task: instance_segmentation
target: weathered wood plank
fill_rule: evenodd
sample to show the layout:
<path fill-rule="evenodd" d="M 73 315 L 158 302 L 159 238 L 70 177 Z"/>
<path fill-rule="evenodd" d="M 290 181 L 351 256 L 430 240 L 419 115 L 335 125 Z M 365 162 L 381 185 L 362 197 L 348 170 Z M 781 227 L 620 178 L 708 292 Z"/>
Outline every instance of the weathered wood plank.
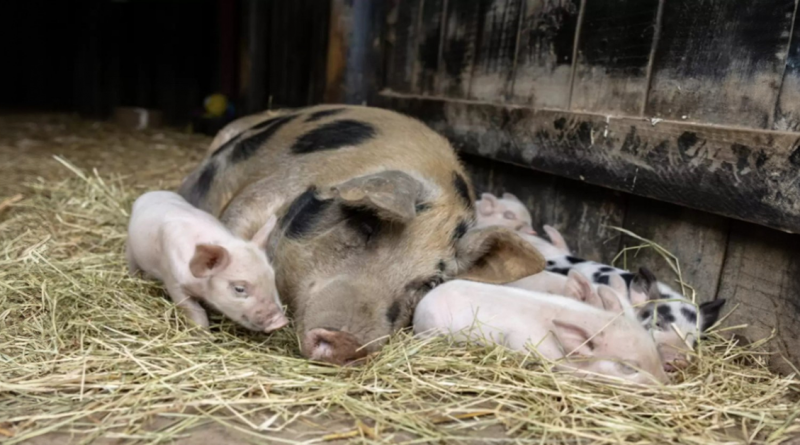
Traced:
<path fill-rule="evenodd" d="M 793 30 L 791 38 L 791 43 L 787 59 L 786 58 L 785 69 L 775 113 L 773 128 L 776 130 L 787 131 L 800 131 L 800 27 L 797 22 L 798 18 L 796 9 L 795 13 Z"/>
<path fill-rule="evenodd" d="M 513 80 L 515 58 L 522 0 L 492 0 L 484 17 L 479 47 L 472 73 L 469 96 L 474 99 L 497 102 L 505 99 Z"/>
<path fill-rule="evenodd" d="M 554 108 L 567 109 L 569 104 L 574 43 L 580 7 L 580 0 L 526 0 L 522 14 L 516 67 L 510 101 L 514 103 L 530 105 L 542 108 Z"/>
<path fill-rule="evenodd" d="M 797 316 L 800 311 L 800 262 L 796 253 L 800 247 L 800 238 L 796 235 L 785 234 L 749 224 L 734 222 L 727 251 L 718 297 L 728 299 L 724 313 L 740 305 L 731 315 L 727 324 L 731 325 L 748 324 L 742 335 L 752 341 L 768 337 L 774 328 L 779 335 L 768 345 L 768 349 L 784 356 L 796 366 L 800 366 L 800 320 Z M 771 368 L 784 373 L 794 372 L 779 354 L 770 358 Z"/>
<path fill-rule="evenodd" d="M 620 237 L 618 232 L 609 228 L 609 226 L 622 226 L 626 212 L 627 196 L 621 193 L 571 180 L 559 178 L 556 190 L 556 201 L 554 205 L 553 219 L 548 223 L 558 229 L 564 237 L 572 252 L 584 258 L 609 264 L 620 249 Z"/>
<path fill-rule="evenodd" d="M 419 11 L 421 0 L 394 0 L 395 5 L 391 13 L 393 23 L 390 23 L 389 35 L 388 39 L 391 45 L 386 87 L 398 92 L 411 93 L 414 73 L 414 65 L 417 52 L 417 39 L 420 24 Z"/>
<path fill-rule="evenodd" d="M 580 34 L 570 110 L 639 115 L 642 110 L 648 85 L 647 72 L 655 32 L 660 0 L 587 0 Z"/>
<path fill-rule="evenodd" d="M 647 115 L 673 119 L 683 119 L 707 123 L 735 125 L 758 128 L 772 128 L 772 122 L 790 37 L 795 0 L 671 0 L 665 2 L 662 26 L 654 61 L 647 111 Z"/>
<path fill-rule="evenodd" d="M 455 146 L 463 151 L 623 191 L 789 231 L 800 231 L 800 134 L 737 129 L 666 121 L 655 124 L 643 119 L 605 117 L 597 115 L 555 111 L 406 97 L 386 93 L 382 105 L 420 118 L 454 142 Z"/>
<path fill-rule="evenodd" d="M 712 300 L 717 294 L 720 276 L 727 246 L 730 219 L 666 203 L 654 201 L 634 196 L 629 199 L 624 228 L 659 244 L 677 257 L 679 261 L 684 282 L 692 286 L 695 290 L 698 301 Z M 635 254 L 631 251 L 627 256 L 627 269 L 634 270 L 641 266 L 649 267 L 658 278 L 680 292 L 680 286 L 674 273 L 665 260 L 651 249 L 644 249 Z M 637 240 L 624 236 L 623 243 L 627 246 L 636 246 L 642 244 Z M 621 260 L 617 265 L 622 266 Z"/>
<path fill-rule="evenodd" d="M 442 29 L 445 0 L 421 0 L 422 4 L 421 13 L 419 19 L 419 36 L 417 36 L 417 49 L 414 64 L 414 78 L 412 86 L 412 91 L 417 94 L 428 95 L 435 95 L 436 80 L 440 62 L 442 37 Z"/>
<path fill-rule="evenodd" d="M 487 12 L 490 0 L 483 0 L 461 1 L 453 0 L 447 2 L 447 6 L 441 62 L 438 75 L 437 90 L 438 95 L 454 98 L 464 98 L 468 96 L 474 61 L 483 22 Z"/>

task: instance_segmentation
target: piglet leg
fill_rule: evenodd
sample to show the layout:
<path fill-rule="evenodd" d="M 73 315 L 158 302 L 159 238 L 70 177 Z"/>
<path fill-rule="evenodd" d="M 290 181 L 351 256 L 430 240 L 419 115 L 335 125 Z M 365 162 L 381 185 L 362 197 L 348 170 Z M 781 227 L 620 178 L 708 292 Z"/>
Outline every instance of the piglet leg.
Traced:
<path fill-rule="evenodd" d="M 188 318 L 196 324 L 207 329 L 209 326 L 208 316 L 206 312 L 199 303 L 184 292 L 180 285 L 172 283 L 166 285 L 166 289 L 174 303 L 185 313 Z"/>

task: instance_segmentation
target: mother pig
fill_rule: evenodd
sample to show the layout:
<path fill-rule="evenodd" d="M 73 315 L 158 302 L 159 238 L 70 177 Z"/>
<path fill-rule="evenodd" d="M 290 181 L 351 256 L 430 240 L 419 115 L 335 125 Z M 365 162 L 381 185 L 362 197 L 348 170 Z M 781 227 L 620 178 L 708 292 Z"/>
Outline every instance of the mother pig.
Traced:
<path fill-rule="evenodd" d="M 473 230 L 475 198 L 464 171 L 448 141 L 414 119 L 387 110 L 355 106 L 329 105 L 259 114 L 238 119 L 220 131 L 212 143 L 206 159 L 184 180 L 179 193 L 194 205 L 218 216 L 236 235 L 249 239 L 276 209 L 281 222 L 268 242 L 267 252 L 274 264 L 279 293 L 294 315 L 304 356 L 341 365 L 379 349 L 389 335 L 409 324 L 417 303 L 430 289 L 447 280 L 457 278 L 497 284 L 510 282 L 543 270 L 544 258 L 510 229 L 494 227 Z"/>

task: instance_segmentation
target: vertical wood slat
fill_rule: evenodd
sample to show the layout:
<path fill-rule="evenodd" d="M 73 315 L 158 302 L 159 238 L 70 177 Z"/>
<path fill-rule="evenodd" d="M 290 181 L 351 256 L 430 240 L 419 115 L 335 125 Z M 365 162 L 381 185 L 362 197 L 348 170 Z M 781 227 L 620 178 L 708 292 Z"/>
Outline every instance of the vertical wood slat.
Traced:
<path fill-rule="evenodd" d="M 414 94 L 427 95 L 435 95 L 437 73 L 439 69 L 441 48 L 443 13 L 447 0 L 421 0 L 421 4 L 419 20 L 419 33 L 417 39 L 414 63 L 414 71 L 411 89 Z"/>
<path fill-rule="evenodd" d="M 556 1 L 534 0 L 526 0 L 521 9 L 520 32 L 513 83 L 511 90 L 509 102 L 541 108 L 568 109 L 569 103 L 570 85 L 574 43 L 581 0 L 560 0 Z"/>
<path fill-rule="evenodd" d="M 646 114 L 656 117 L 760 128 L 771 128 L 787 50 L 796 0 L 729 0 L 725 1 L 671 0 L 665 2 L 661 32 L 658 47 L 655 53 L 652 78 Z"/>
<path fill-rule="evenodd" d="M 397 0 L 394 13 L 396 17 L 392 28 L 394 33 L 390 39 L 392 44 L 387 73 L 387 82 L 386 87 L 394 91 L 406 93 L 411 93 L 414 81 L 416 56 L 418 43 L 417 38 L 420 33 L 420 7 L 423 0 Z"/>
<path fill-rule="evenodd" d="M 483 24 L 478 47 L 469 86 L 469 98 L 478 100 L 491 101 L 501 101 L 506 98 L 513 80 L 515 56 L 517 48 L 521 6 L 522 0 L 494 0 L 489 3 L 488 9 L 483 17 Z"/>
<path fill-rule="evenodd" d="M 469 94 L 470 83 L 477 49 L 483 26 L 483 20 L 492 0 L 479 0 L 467 1 L 449 0 L 447 4 L 444 23 L 441 63 L 438 67 L 437 79 L 435 91 L 437 95 L 452 98 L 466 98 Z"/>
<path fill-rule="evenodd" d="M 629 115 L 638 115 L 641 111 L 641 105 L 647 93 L 647 71 L 654 39 L 660 0 L 586 0 L 581 27 L 578 31 L 578 42 L 574 66 L 570 110 Z"/>
<path fill-rule="evenodd" d="M 773 129 L 783 131 L 800 131 L 800 27 L 798 23 L 798 6 L 799 2 L 796 0 L 792 23 L 791 39 L 782 77 L 781 86 L 777 102 L 775 108 L 775 112 L 773 122 Z"/>

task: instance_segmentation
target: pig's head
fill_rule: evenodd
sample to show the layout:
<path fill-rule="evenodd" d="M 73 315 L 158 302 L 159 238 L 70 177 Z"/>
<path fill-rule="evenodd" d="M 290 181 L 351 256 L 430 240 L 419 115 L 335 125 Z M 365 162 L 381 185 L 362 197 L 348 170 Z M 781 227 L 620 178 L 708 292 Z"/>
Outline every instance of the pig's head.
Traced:
<path fill-rule="evenodd" d="M 476 211 L 476 227 L 479 228 L 491 226 L 498 226 L 507 227 L 516 231 L 522 231 L 526 233 L 536 234 L 532 227 L 532 219 L 530 214 L 526 207 L 515 195 L 508 193 L 504 193 L 501 199 L 490 193 L 483 193 L 480 200 L 475 203 Z"/>
<path fill-rule="evenodd" d="M 665 372 L 657 349 L 652 337 L 636 320 L 617 314 L 609 324 L 608 318 L 601 317 L 578 324 L 557 319 L 553 319 L 553 333 L 567 355 L 561 367 L 589 377 L 608 376 L 640 384 L 666 383 L 668 378 Z M 616 298 L 610 289 L 601 287 L 597 291 L 610 301 Z"/>
<path fill-rule="evenodd" d="M 267 241 L 278 219 L 273 215 L 262 228 L 256 233 L 251 241 L 235 240 L 220 245 L 208 244 L 198 244 L 189 266 L 191 273 L 202 281 L 202 287 L 196 289 L 186 288 L 188 293 L 197 297 L 232 320 L 253 331 L 270 332 L 286 325 L 288 321 L 282 311 L 275 282 L 275 273 L 264 252 Z"/>
<path fill-rule="evenodd" d="M 672 371 L 688 366 L 690 355 L 700 335 L 717 322 L 725 300 L 719 299 L 704 303 L 696 306 L 665 284 L 656 281 L 655 276 L 646 268 L 641 268 L 634 278 L 630 290 L 631 302 L 639 308 L 638 315 L 642 324 L 652 332 L 667 371 Z"/>
<path fill-rule="evenodd" d="M 303 354 L 314 360 L 340 364 L 349 363 L 379 349 L 392 333 L 409 325 L 415 306 L 427 292 L 442 282 L 456 277 L 490 283 L 506 283 L 544 270 L 544 258 L 512 230 L 501 227 L 473 228 L 474 216 L 469 188 L 461 174 L 456 173 L 448 187 L 418 179 L 402 171 L 386 171 L 360 177 L 325 188 L 311 188 L 288 205 L 281 219 L 281 234 L 270 241 L 270 251 L 274 251 L 278 284 L 293 313 Z"/>

